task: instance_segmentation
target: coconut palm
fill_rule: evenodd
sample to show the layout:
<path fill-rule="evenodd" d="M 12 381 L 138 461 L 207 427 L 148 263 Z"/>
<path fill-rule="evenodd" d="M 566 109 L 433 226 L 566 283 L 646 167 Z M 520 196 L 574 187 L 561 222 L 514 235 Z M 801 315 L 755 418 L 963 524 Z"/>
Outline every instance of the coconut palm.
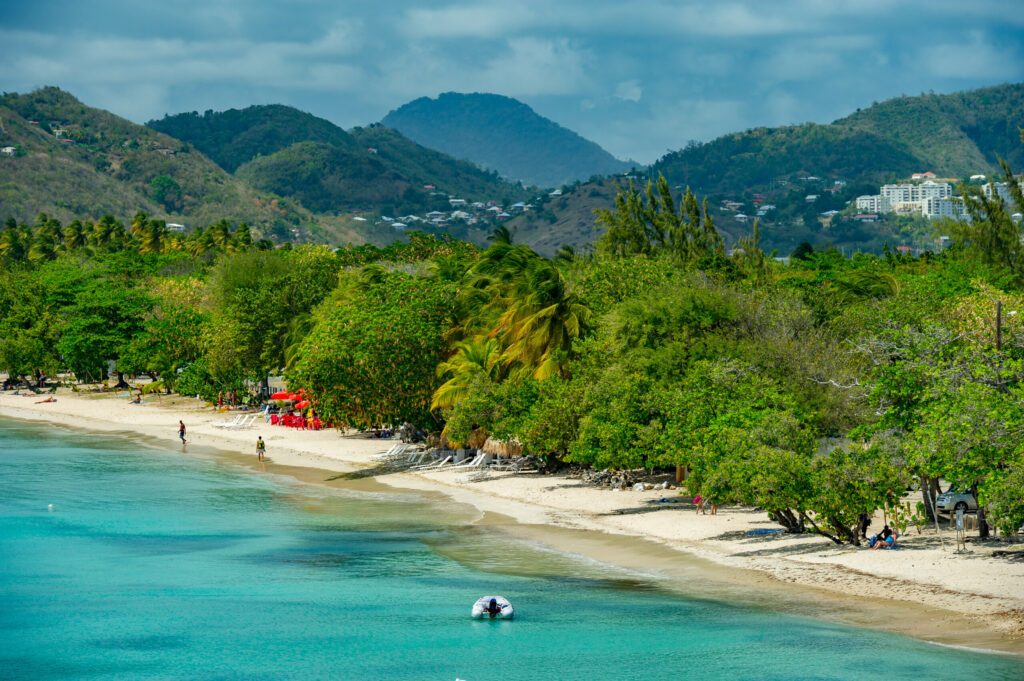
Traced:
<path fill-rule="evenodd" d="M 86 242 L 86 235 L 85 228 L 79 220 L 74 220 L 65 228 L 63 238 L 65 251 L 72 251 L 82 248 Z"/>
<path fill-rule="evenodd" d="M 500 317 L 492 333 L 501 340 L 505 348 L 501 360 L 540 380 L 557 375 L 566 376 L 572 342 L 583 334 L 590 317 L 590 310 L 580 302 L 557 268 L 548 261 L 539 259 L 512 288 L 512 295 L 508 297 L 508 308 Z"/>
<path fill-rule="evenodd" d="M 431 410 L 451 408 L 468 395 L 476 381 L 485 378 L 495 382 L 500 378 L 501 368 L 501 349 L 497 339 L 489 337 L 479 337 L 455 344 L 455 353 L 446 361 L 437 366 L 437 376 L 452 376 L 434 392 L 431 404 Z"/>
<path fill-rule="evenodd" d="M 20 227 L 6 228 L 0 233 L 0 258 L 7 262 L 17 262 L 23 260 L 27 254 L 31 238 L 28 228 L 20 225 Z"/>
<path fill-rule="evenodd" d="M 149 220 L 144 227 L 140 238 L 139 251 L 142 254 L 146 254 L 161 253 L 164 249 L 167 233 L 166 227 L 164 221 L 160 220 Z"/>

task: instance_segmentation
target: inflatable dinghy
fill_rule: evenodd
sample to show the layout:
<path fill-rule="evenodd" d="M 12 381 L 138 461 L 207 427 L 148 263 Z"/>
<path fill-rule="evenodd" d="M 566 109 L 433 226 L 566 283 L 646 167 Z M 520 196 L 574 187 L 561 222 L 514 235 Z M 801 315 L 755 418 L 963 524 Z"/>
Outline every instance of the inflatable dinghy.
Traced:
<path fill-rule="evenodd" d="M 514 616 L 514 609 L 511 603 L 505 598 L 501 596 L 485 596 L 478 599 L 474 604 L 472 608 L 471 614 L 474 619 L 512 619 Z"/>

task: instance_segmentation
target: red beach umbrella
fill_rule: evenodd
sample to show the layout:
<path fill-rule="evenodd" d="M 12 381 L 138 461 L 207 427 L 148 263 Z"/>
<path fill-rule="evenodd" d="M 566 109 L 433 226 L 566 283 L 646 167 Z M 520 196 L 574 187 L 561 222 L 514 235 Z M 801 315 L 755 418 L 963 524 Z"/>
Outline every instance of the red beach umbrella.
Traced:
<path fill-rule="evenodd" d="M 285 391 L 281 391 L 270 395 L 271 399 L 278 400 L 289 400 L 294 399 L 291 393 Z"/>
<path fill-rule="evenodd" d="M 310 405 L 310 401 L 306 400 L 302 400 L 294 405 L 296 409 L 300 410 L 304 409 Z"/>

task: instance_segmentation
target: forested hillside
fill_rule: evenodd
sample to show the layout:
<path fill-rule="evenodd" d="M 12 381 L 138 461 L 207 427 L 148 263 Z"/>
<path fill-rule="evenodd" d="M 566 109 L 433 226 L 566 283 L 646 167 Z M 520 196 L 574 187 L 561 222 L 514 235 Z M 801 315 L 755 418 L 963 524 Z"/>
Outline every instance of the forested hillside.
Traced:
<path fill-rule="evenodd" d="M 0 145 L 16 147 L 15 156 L 0 158 L 0 215 L 30 222 L 40 211 L 63 220 L 112 214 L 124 218 L 139 211 L 187 225 L 212 223 L 225 217 L 249 223 L 255 230 L 284 239 L 303 238 L 317 229 L 314 217 L 299 204 L 254 189 L 239 181 L 185 143 L 126 120 L 108 112 L 87 106 L 59 88 L 47 87 L 28 94 L 9 93 L 0 97 Z"/>
<path fill-rule="evenodd" d="M 289 106 L 277 105 L 260 105 L 220 112 L 209 110 L 200 115 L 196 112 L 167 115 L 160 119 L 147 122 L 148 127 L 191 144 L 227 171 L 232 173 L 240 166 L 258 156 L 271 154 L 299 142 L 318 142 L 352 149 L 354 141 L 344 130 L 330 122 Z"/>
<path fill-rule="evenodd" d="M 544 187 L 554 187 L 599 175 L 607 175 L 628 170 L 630 164 L 620 161 L 596 144 L 538 114 L 528 106 L 512 98 L 491 94 L 442 93 L 435 100 L 424 96 L 389 113 L 382 122 L 423 145 L 496 171 L 506 178 Z"/>
<path fill-rule="evenodd" d="M 997 155 L 1019 166 L 1024 154 L 1020 146 L 1018 129 L 1024 125 L 1024 84 L 1012 84 L 946 95 L 927 94 L 913 97 L 901 97 L 869 107 L 832 123 L 755 129 L 726 135 L 704 144 L 694 144 L 665 156 L 652 166 L 655 173 L 663 173 L 672 183 L 688 185 L 710 194 L 736 193 L 771 186 L 773 182 L 808 175 L 842 179 L 848 182 L 882 182 L 927 169 L 941 176 L 958 177 L 994 172 Z"/>
<path fill-rule="evenodd" d="M 397 132 L 379 125 L 345 131 L 332 123 L 287 106 L 253 106 L 237 111 L 177 114 L 147 124 L 189 143 L 259 189 L 294 198 L 312 211 L 332 213 L 354 211 L 389 214 L 401 214 L 448 207 L 448 195 L 479 200 L 502 200 L 526 196 L 521 188 L 501 180 L 496 174 L 414 143 Z"/>

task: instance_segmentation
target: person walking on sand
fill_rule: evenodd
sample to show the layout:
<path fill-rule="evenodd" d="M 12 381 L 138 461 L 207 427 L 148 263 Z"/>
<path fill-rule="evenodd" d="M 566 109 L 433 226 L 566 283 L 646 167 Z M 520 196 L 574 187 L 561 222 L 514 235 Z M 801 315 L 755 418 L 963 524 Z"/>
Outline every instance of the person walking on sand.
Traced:
<path fill-rule="evenodd" d="M 179 426 L 178 431 L 179 437 L 183 445 L 187 444 L 186 435 L 186 427 L 182 420 L 179 420 Z"/>
<path fill-rule="evenodd" d="M 256 450 L 259 462 L 265 460 L 265 456 L 266 446 L 264 441 L 261 436 L 258 436 L 256 446 Z"/>

